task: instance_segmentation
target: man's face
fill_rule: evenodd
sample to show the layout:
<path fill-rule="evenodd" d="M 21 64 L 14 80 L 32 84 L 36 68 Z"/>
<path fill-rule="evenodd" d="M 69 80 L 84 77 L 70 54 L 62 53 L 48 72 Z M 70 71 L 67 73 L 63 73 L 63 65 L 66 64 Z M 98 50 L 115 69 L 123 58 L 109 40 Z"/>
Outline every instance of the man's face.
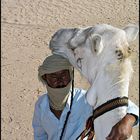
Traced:
<path fill-rule="evenodd" d="M 69 70 L 60 70 L 62 71 L 58 71 L 54 73 L 48 74 L 43 75 L 43 79 L 46 80 L 47 83 L 50 87 L 55 88 L 62 88 L 66 86 L 67 86 L 67 85 L 70 81 L 71 80 Z"/>

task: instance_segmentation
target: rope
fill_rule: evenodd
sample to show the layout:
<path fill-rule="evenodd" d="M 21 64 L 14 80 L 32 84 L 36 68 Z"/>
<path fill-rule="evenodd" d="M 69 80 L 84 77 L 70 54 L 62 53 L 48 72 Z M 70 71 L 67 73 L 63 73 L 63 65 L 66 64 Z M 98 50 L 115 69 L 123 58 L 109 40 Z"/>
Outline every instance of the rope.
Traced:
<path fill-rule="evenodd" d="M 63 135 L 66 127 L 66 125 L 68 121 L 69 115 L 70 115 L 73 102 L 73 98 L 74 84 L 74 67 L 73 69 L 73 76 L 72 85 L 71 98 L 70 110 L 67 114 L 66 119 L 64 123 L 64 125 L 62 129 L 61 135 L 60 136 L 60 140 L 62 140 Z"/>

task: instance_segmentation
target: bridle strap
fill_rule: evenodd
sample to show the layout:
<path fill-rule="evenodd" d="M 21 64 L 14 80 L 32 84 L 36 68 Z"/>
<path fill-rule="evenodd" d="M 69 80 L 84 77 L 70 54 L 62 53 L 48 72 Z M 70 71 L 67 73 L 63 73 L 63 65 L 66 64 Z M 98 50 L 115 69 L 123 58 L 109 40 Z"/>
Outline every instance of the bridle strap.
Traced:
<path fill-rule="evenodd" d="M 83 140 L 87 135 L 88 137 L 88 139 L 86 140 L 92 140 L 94 137 L 95 132 L 94 131 L 94 126 L 93 124 L 95 119 L 107 112 L 119 107 L 124 106 L 128 106 L 128 97 L 118 97 L 114 99 L 112 99 L 110 100 L 100 106 L 93 111 L 93 115 L 88 118 L 86 125 L 86 127 L 82 133 L 78 136 L 76 140 L 78 140 L 79 137 L 81 139 L 79 140 Z"/>
<path fill-rule="evenodd" d="M 119 107 L 124 106 L 128 106 L 128 97 L 118 97 L 114 99 L 112 99 L 110 100 L 100 106 L 93 111 L 93 120 L 94 120 L 98 117 L 107 112 Z"/>

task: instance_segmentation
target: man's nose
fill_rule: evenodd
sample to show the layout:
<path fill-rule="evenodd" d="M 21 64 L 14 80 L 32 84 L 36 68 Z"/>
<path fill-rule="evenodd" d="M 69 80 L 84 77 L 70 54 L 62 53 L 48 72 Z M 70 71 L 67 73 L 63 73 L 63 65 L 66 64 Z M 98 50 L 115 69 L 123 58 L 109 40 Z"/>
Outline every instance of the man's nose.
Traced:
<path fill-rule="evenodd" d="M 57 78 L 57 83 L 59 83 L 63 82 L 63 78 L 60 76 L 58 77 Z"/>
<path fill-rule="evenodd" d="M 66 84 L 62 81 L 57 81 L 57 82 L 56 86 L 59 87 L 61 87 L 65 85 Z"/>
<path fill-rule="evenodd" d="M 58 76 L 60 77 L 57 77 L 57 81 L 63 81 L 62 77 Z"/>
<path fill-rule="evenodd" d="M 63 77 L 61 75 L 57 77 L 58 82 L 59 81 L 63 81 Z"/>

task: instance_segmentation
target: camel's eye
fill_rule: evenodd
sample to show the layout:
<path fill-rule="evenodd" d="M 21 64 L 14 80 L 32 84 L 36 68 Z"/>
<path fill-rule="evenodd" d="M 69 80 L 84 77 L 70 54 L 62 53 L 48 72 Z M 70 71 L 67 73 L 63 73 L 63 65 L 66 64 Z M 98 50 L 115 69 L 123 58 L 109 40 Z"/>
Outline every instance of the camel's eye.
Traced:
<path fill-rule="evenodd" d="M 74 53 L 75 48 L 71 48 L 71 49 Z"/>
<path fill-rule="evenodd" d="M 84 58 L 78 58 L 77 61 L 77 65 L 82 71 L 82 59 Z"/>
<path fill-rule="evenodd" d="M 71 48 L 71 50 L 75 57 L 75 54 L 76 56 L 75 49 L 77 48 Z"/>

